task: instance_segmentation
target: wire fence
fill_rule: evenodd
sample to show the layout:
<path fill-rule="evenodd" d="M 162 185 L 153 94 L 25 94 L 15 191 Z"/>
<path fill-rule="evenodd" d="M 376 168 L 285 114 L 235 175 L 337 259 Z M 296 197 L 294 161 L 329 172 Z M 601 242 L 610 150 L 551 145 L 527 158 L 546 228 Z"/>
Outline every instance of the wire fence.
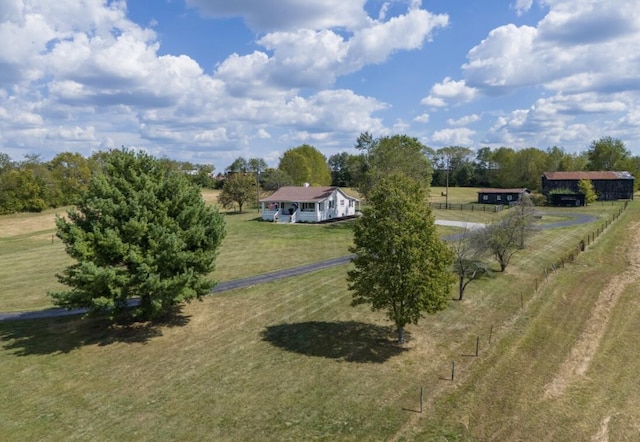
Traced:
<path fill-rule="evenodd" d="M 569 249 L 558 258 L 542 269 L 542 271 L 534 275 L 529 285 L 516 293 L 519 294 L 518 305 L 517 309 L 524 309 L 525 303 L 535 295 L 541 286 L 551 275 L 556 273 L 560 269 L 573 262 L 577 259 L 578 255 L 588 249 L 624 212 L 628 208 L 629 201 L 625 201 L 623 205 L 607 219 L 599 223 L 596 228 L 585 236 L 574 246 Z M 480 344 L 480 336 L 476 336 L 476 340 L 475 355 L 466 355 L 469 356 L 479 356 Z M 451 361 L 451 381 L 455 381 L 455 361 Z M 488 344 L 490 347 L 493 331 L 493 324 L 489 331 Z M 442 376 L 441 379 L 446 379 Z"/>
<path fill-rule="evenodd" d="M 469 203 L 465 204 L 439 203 L 430 203 L 432 209 L 449 210 L 471 211 L 492 212 L 500 212 L 504 209 L 504 205 L 478 204 L 473 204 Z"/>

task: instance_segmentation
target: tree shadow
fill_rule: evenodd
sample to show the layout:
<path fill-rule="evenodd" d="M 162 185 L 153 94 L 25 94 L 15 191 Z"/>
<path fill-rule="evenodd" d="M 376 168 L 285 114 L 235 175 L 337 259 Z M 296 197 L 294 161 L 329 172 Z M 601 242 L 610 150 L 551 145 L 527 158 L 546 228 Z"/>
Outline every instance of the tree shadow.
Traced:
<path fill-rule="evenodd" d="M 262 339 L 276 346 L 286 350 L 310 356 L 315 356 L 341 360 L 346 362 L 369 363 L 381 363 L 408 350 L 395 342 L 394 328 L 352 321 L 338 322 L 317 322 L 313 321 L 291 324 L 283 324 L 268 326 L 262 333 Z M 405 331 L 405 337 L 408 341 L 411 335 Z"/>
<path fill-rule="evenodd" d="M 88 345 L 106 346 L 114 343 L 145 344 L 154 338 L 162 336 L 162 329 L 170 327 L 180 327 L 188 324 L 190 316 L 184 315 L 179 309 L 173 313 L 159 320 L 142 322 L 137 322 L 130 320 L 120 320 L 115 322 L 103 317 L 64 317 L 30 320 L 0 322 L 0 342 L 4 350 L 11 351 L 17 356 L 42 355 L 61 353 L 67 353 Z"/>

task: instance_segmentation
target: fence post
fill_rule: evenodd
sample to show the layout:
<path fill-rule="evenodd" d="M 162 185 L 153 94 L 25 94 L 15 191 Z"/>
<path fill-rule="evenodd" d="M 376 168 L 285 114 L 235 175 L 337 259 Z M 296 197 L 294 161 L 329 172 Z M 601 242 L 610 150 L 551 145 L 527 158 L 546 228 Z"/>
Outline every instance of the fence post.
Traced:
<path fill-rule="evenodd" d="M 451 371 L 451 381 L 454 381 L 455 373 L 455 363 L 453 360 L 451 363 L 452 368 Z"/>
<path fill-rule="evenodd" d="M 423 411 L 424 395 L 424 387 L 421 387 L 420 396 L 420 413 L 424 412 Z"/>
<path fill-rule="evenodd" d="M 521 307 L 522 309 L 524 305 L 523 304 L 523 294 L 521 290 L 520 295 Z"/>
<path fill-rule="evenodd" d="M 476 346 L 476 351 L 475 356 L 478 357 L 479 351 L 479 341 L 480 337 L 478 336 L 477 335 Z"/>

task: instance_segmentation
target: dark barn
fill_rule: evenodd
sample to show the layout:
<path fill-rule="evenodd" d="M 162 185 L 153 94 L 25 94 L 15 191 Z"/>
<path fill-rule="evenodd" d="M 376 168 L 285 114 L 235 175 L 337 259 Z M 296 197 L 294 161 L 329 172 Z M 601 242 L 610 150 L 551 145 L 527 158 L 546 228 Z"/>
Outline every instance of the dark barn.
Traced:
<path fill-rule="evenodd" d="M 577 172 L 546 172 L 542 177 L 542 193 L 548 196 L 549 192 L 556 189 L 567 189 L 579 193 L 578 182 L 582 179 L 590 180 L 597 195 L 599 200 L 633 199 L 634 187 L 635 178 L 628 172 L 624 171 L 581 171 Z"/>
<path fill-rule="evenodd" d="M 529 193 L 529 190 L 525 188 L 520 188 L 516 189 L 482 189 L 478 191 L 478 203 L 483 204 L 504 204 L 506 205 L 518 202 L 523 193 Z"/>

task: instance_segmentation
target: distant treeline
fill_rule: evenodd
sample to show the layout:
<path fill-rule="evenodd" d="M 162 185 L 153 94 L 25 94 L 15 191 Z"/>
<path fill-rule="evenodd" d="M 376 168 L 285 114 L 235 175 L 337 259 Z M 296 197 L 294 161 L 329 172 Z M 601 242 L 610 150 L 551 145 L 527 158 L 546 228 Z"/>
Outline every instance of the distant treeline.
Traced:
<path fill-rule="evenodd" d="M 439 149 L 424 147 L 424 153 L 430 161 L 432 169 L 431 186 L 443 186 L 447 185 L 455 187 L 524 188 L 536 191 L 541 190 L 541 177 L 545 172 L 564 171 L 601 171 L 608 170 L 627 171 L 637 177 L 640 172 L 640 156 L 633 156 L 621 140 L 609 137 L 604 137 L 591 143 L 586 151 L 578 153 L 568 153 L 563 149 L 556 146 L 543 150 L 533 147 L 517 150 L 507 147 L 492 149 L 485 147 L 475 150 L 464 147 L 452 146 Z M 353 155 L 345 152 L 331 156 L 328 160 L 334 186 L 359 187 L 362 167 L 366 164 L 366 153 Z"/>
<path fill-rule="evenodd" d="M 9 155 L 0 152 L 0 214 L 6 214 L 20 212 L 39 212 L 46 209 L 74 204 L 79 196 L 87 187 L 92 176 L 101 172 L 105 156 L 111 154 L 105 150 L 94 154 L 87 158 L 78 153 L 64 152 L 57 155 L 50 161 L 41 161 L 39 155 L 28 155 L 21 161 L 13 161 Z M 211 174 L 214 170 L 212 165 L 200 165 L 166 159 L 162 159 L 168 168 L 183 171 L 197 184 L 204 187 L 214 187 L 215 181 Z"/>
<path fill-rule="evenodd" d="M 404 135 L 376 138 L 366 132 L 361 134 L 354 146 L 357 153 L 342 152 L 326 158 L 315 148 L 306 144 L 286 151 L 277 168 L 269 168 L 263 158 L 237 159 L 221 173 L 214 177 L 214 166 L 160 159 L 168 168 L 185 173 L 199 186 L 207 188 L 221 188 L 225 177 L 231 173 L 246 173 L 256 176 L 262 190 L 274 190 L 283 185 L 301 185 L 306 182 L 315 185 L 330 185 L 357 188 L 364 196 L 377 178 L 394 173 L 401 173 L 435 186 L 511 188 L 527 188 L 533 191 L 540 190 L 542 173 L 557 171 L 612 170 L 627 171 L 637 177 L 640 172 L 640 156 L 633 156 L 621 140 L 607 136 L 593 141 L 585 151 L 571 154 L 556 146 L 543 150 L 533 147 L 517 150 L 509 147 L 472 149 L 458 146 L 452 146 L 436 149 L 425 146 L 416 139 Z M 105 155 L 110 155 L 109 151 L 100 151 L 87 158 L 77 153 L 65 152 L 58 154 L 50 161 L 41 161 L 39 155 L 28 155 L 21 161 L 14 161 L 6 154 L 0 152 L 0 213 L 31 212 L 73 204 L 86 188 L 92 176 L 101 173 Z M 635 182 L 637 190 L 639 180 Z"/>

